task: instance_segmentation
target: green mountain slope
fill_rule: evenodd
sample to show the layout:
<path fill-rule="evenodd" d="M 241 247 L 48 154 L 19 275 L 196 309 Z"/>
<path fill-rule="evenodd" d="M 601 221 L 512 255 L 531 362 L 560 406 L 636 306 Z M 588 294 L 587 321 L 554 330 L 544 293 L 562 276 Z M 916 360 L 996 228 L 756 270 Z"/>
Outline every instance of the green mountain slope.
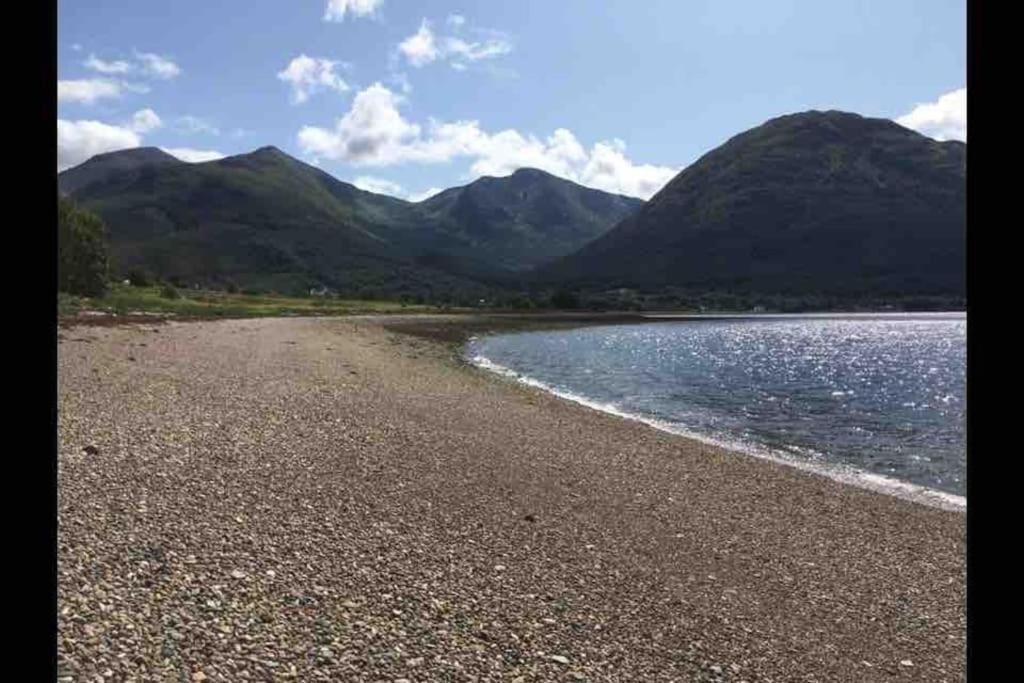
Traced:
<path fill-rule="evenodd" d="M 521 171 L 508 178 L 485 178 L 418 204 L 363 191 L 269 146 L 250 153 L 197 164 L 184 163 L 155 149 L 121 151 L 96 157 L 59 175 L 59 188 L 86 208 L 99 214 L 108 225 L 112 252 L 121 269 L 144 268 L 159 276 L 206 284 L 233 282 L 242 286 L 295 291 L 321 284 L 347 291 L 364 286 L 385 294 L 415 293 L 428 296 L 439 291 L 461 291 L 467 299 L 485 295 L 505 275 L 577 249 L 641 203 L 634 200 L 585 188 L 538 171 Z"/>
<path fill-rule="evenodd" d="M 589 287 L 624 286 L 651 289 L 670 286 L 709 290 L 796 294 L 885 295 L 936 294 L 962 296 L 965 290 L 966 144 L 958 142 L 937 142 L 889 121 L 834 111 L 813 111 L 780 117 L 732 138 L 681 172 L 635 214 L 577 252 L 538 271 L 540 280 Z"/>
<path fill-rule="evenodd" d="M 105 174 L 94 173 L 89 183 L 76 186 L 77 168 L 61 173 L 58 181 L 79 204 L 99 214 L 108 225 L 112 256 L 122 269 L 143 268 L 160 277 L 215 286 L 231 282 L 243 287 L 297 292 L 318 284 L 348 291 L 364 290 L 376 295 L 414 294 L 444 298 L 484 296 L 488 288 L 459 276 L 416 264 L 401 235 L 417 225 L 409 203 L 362 191 L 268 146 L 247 154 L 201 163 L 124 163 Z M 136 149 L 112 155 L 131 155 Z"/>
<path fill-rule="evenodd" d="M 145 166 L 180 165 L 186 163 L 155 147 L 141 147 L 132 149 L 96 155 L 85 162 L 60 174 L 59 179 L 60 191 L 64 194 L 70 194 L 85 186 L 118 173 L 129 173 Z"/>
<path fill-rule="evenodd" d="M 521 169 L 506 178 L 483 177 L 468 185 L 446 190 L 419 204 L 427 217 L 437 224 L 441 231 L 461 242 L 465 251 L 500 267 L 515 270 L 530 268 L 566 255 L 598 237 L 623 218 L 635 212 L 643 204 L 642 200 L 587 188 L 536 169 Z"/>

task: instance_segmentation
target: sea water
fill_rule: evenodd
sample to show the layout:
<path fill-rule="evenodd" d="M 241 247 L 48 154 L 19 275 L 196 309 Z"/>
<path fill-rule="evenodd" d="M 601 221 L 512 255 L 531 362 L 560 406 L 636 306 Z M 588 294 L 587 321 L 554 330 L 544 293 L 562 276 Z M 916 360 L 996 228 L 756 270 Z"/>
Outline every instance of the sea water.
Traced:
<path fill-rule="evenodd" d="M 477 364 L 597 408 L 673 431 L 753 453 L 891 488 L 918 489 L 945 495 L 946 502 L 965 504 L 966 318 L 962 313 L 933 314 L 765 316 L 745 318 L 710 318 L 505 334 L 471 340 L 466 349 L 467 358 Z"/>

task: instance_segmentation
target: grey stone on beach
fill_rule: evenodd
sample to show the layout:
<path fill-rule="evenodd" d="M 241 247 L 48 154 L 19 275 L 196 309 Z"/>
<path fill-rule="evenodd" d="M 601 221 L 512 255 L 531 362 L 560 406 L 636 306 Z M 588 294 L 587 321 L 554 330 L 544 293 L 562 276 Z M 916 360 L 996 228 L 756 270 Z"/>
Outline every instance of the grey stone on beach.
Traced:
<path fill-rule="evenodd" d="M 453 358 L 450 346 L 388 331 L 395 318 L 310 319 L 292 318 L 166 324 L 159 333 L 137 326 L 88 328 L 92 344 L 59 347 L 58 665 L 62 677 L 74 680 L 195 681 L 540 681 L 862 681 L 869 680 L 958 681 L 965 677 L 965 554 L 963 513 L 932 508 L 687 440 L 588 409 L 466 366 Z M 103 457 L 90 457 L 81 444 L 102 444 Z"/>

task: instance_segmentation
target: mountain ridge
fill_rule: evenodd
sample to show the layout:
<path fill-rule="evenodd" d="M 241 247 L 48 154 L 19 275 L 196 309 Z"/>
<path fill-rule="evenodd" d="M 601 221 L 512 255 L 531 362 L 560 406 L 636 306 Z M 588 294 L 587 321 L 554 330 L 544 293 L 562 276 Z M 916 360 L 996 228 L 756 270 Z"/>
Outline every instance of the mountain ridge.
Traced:
<path fill-rule="evenodd" d="M 505 178 L 483 178 L 417 203 L 363 190 L 268 144 L 249 152 L 196 164 L 183 162 L 155 148 L 127 150 L 100 155 L 58 175 L 60 191 L 102 216 L 109 226 L 113 253 L 124 268 L 142 268 L 161 276 L 208 282 L 277 280 L 277 285 L 297 291 L 310 283 L 341 287 L 368 280 L 391 291 L 401 291 L 402 282 L 386 282 L 396 269 L 408 274 L 423 272 L 410 287 L 423 290 L 428 276 L 462 283 L 475 293 L 497 285 L 490 281 L 572 251 L 639 206 L 641 202 L 584 187 L 539 170 L 523 170 Z M 521 198 L 513 211 L 499 199 L 514 194 Z M 479 221 L 504 221 L 497 228 Z"/>
<path fill-rule="evenodd" d="M 834 110 L 813 110 L 778 116 L 733 136 L 682 170 L 647 202 L 586 187 L 539 169 L 521 168 L 506 176 L 484 176 L 417 202 L 363 190 L 268 144 L 246 153 L 197 164 L 185 163 L 153 147 L 99 155 L 59 175 L 60 189 L 99 214 L 109 223 L 115 255 L 122 263 L 205 282 L 240 281 L 296 289 L 313 283 L 348 289 L 370 286 L 394 295 L 413 290 L 435 295 L 438 288 L 472 297 L 496 289 L 605 291 L 617 288 L 844 296 L 963 295 L 964 287 L 966 143 L 933 140 L 891 121 Z"/>
<path fill-rule="evenodd" d="M 147 165 L 171 164 L 184 164 L 185 162 L 156 147 L 139 147 L 94 155 L 84 162 L 65 170 L 58 174 L 60 191 L 69 194 L 89 184 L 115 173 L 136 170 Z"/>

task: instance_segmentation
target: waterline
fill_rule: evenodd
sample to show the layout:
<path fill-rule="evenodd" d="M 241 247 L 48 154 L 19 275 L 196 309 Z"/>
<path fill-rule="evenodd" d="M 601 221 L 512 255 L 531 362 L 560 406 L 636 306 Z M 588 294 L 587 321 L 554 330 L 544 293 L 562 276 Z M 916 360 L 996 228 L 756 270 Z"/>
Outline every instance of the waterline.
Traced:
<path fill-rule="evenodd" d="M 692 430 L 683 425 L 624 410 L 612 403 L 593 400 L 579 394 L 557 388 L 542 381 L 517 372 L 478 354 L 466 359 L 474 366 L 595 410 L 644 424 L 665 432 L 815 474 L 822 475 L 839 482 L 942 509 L 954 511 L 966 511 L 966 497 L 843 465 L 837 463 L 796 459 L 780 451 L 763 445 L 717 435 L 713 436 Z"/>

